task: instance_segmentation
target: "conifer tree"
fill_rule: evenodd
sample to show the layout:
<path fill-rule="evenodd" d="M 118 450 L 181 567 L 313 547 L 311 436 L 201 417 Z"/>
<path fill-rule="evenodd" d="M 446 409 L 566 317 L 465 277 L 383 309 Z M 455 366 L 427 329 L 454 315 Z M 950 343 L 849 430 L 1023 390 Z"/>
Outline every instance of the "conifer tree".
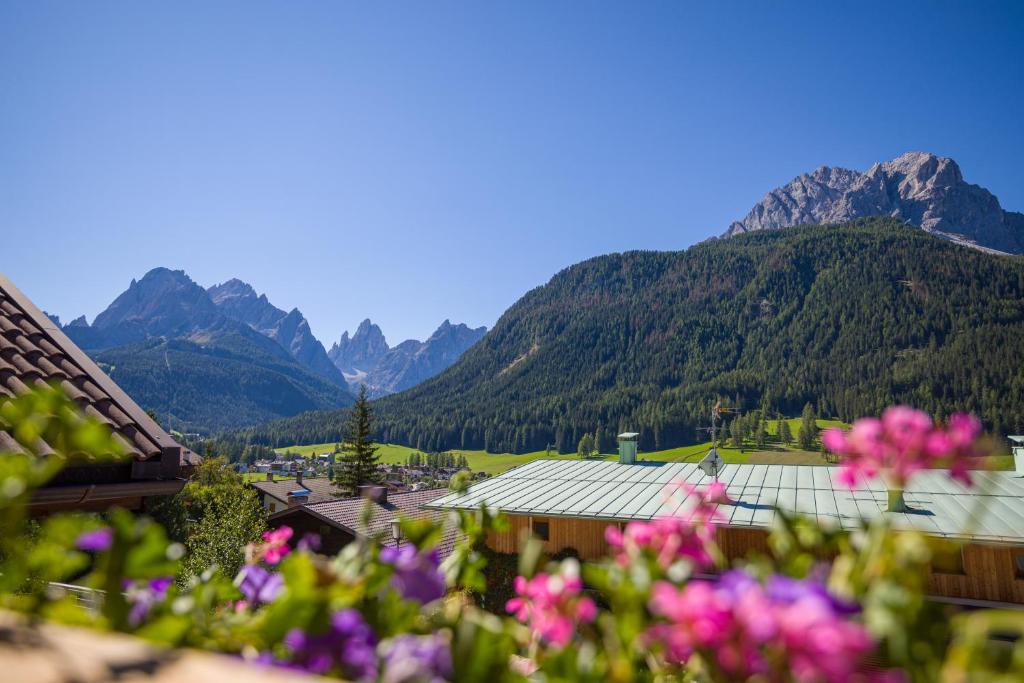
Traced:
<path fill-rule="evenodd" d="M 757 422 L 754 434 L 755 442 L 758 448 L 764 448 L 766 443 L 767 435 L 764 420 L 759 418 Z"/>
<path fill-rule="evenodd" d="M 588 433 L 581 438 L 578 447 L 578 454 L 581 459 L 589 457 L 592 453 L 594 449 L 593 446 L 593 437 Z"/>
<path fill-rule="evenodd" d="M 372 417 L 365 385 L 361 385 L 358 397 L 349 414 L 346 426 L 346 435 L 342 443 L 341 457 L 336 470 L 335 484 L 351 496 L 358 495 L 358 489 L 360 485 L 381 483 L 382 478 L 377 466 L 378 461 L 377 448 L 372 441 Z"/>
<path fill-rule="evenodd" d="M 798 441 L 801 448 L 805 450 L 811 450 L 817 437 L 817 430 L 815 416 L 813 406 L 808 402 L 803 409 L 801 417 L 801 424 L 798 433 Z"/>
<path fill-rule="evenodd" d="M 793 438 L 788 421 L 784 418 L 779 418 L 777 432 L 779 440 L 782 444 L 787 445 L 792 444 Z"/>

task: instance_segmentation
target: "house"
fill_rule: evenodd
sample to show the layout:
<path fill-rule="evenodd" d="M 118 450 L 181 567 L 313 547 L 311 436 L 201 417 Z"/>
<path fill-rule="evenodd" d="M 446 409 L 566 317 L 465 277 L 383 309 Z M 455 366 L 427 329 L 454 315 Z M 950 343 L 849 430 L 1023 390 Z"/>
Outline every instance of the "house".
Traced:
<path fill-rule="evenodd" d="M 306 478 L 303 472 L 299 471 L 294 479 L 282 479 L 274 480 L 272 472 L 268 472 L 266 480 L 252 482 L 251 486 L 257 490 L 264 508 L 271 514 L 293 507 L 298 504 L 313 503 L 336 499 L 344 495 L 329 478 Z"/>
<path fill-rule="evenodd" d="M 269 525 L 275 528 L 286 524 L 295 530 L 295 540 L 307 533 L 315 533 L 321 538 L 321 553 L 335 554 L 358 537 L 380 537 L 384 546 L 394 546 L 402 541 L 394 537 L 393 523 L 401 517 L 418 518 L 428 517 L 445 525 L 443 537 L 438 547 L 442 559 L 450 554 L 459 536 L 458 529 L 446 520 L 446 514 L 442 511 L 425 509 L 424 504 L 445 494 L 448 489 L 430 489 L 401 493 L 389 493 L 385 487 L 366 487 L 374 490 L 366 496 L 300 504 L 270 516 Z"/>
<path fill-rule="evenodd" d="M 41 311 L 8 279 L 0 273 L 0 402 L 27 391 L 32 387 L 50 384 L 58 385 L 89 415 L 109 426 L 120 439 L 128 456 L 124 462 L 102 464 L 72 463 L 32 496 L 30 504 L 32 515 L 66 509 L 103 510 L 115 505 L 134 510 L 142 510 L 151 497 L 173 495 L 181 489 L 189 472 L 201 460 L 197 455 L 180 445 L 151 418 Z M 23 450 L 9 434 L 0 430 L 0 452 L 17 452 Z"/>
<path fill-rule="evenodd" d="M 907 512 L 890 512 L 885 486 L 875 482 L 852 492 L 836 481 L 837 467 L 780 465 L 726 465 L 719 477 L 731 502 L 717 506 L 721 518 L 718 539 L 729 560 L 745 556 L 749 550 L 767 551 L 767 533 L 778 508 L 814 517 L 822 525 L 842 529 L 853 529 L 860 519 L 888 515 L 896 528 L 914 529 L 952 541 L 950 556 L 930 568 L 929 593 L 952 601 L 1024 603 L 1024 478 L 1013 472 L 974 471 L 975 486 L 968 489 L 950 479 L 944 470 L 918 472 L 904 496 Z M 477 509 L 481 504 L 505 512 L 512 522 L 508 531 L 491 534 L 486 543 L 495 551 L 518 554 L 524 529 L 544 541 L 548 553 L 573 547 L 584 560 L 606 555 L 605 527 L 680 513 L 695 501 L 683 491 L 668 499 L 665 489 L 677 481 L 693 487 L 704 487 L 712 480 L 694 463 L 537 460 L 427 503 L 428 510 Z"/>

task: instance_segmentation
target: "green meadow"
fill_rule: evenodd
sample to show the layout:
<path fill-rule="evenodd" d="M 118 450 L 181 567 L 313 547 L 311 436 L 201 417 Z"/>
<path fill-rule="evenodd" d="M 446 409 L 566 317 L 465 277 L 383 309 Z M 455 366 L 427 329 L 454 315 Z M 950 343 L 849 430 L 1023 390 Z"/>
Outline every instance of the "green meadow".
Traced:
<path fill-rule="evenodd" d="M 744 463 L 753 462 L 765 464 L 826 464 L 820 453 L 804 451 L 795 446 L 785 446 L 775 443 L 768 443 L 764 449 L 753 447 L 737 449 L 727 445 L 719 447 L 719 454 L 728 463 Z M 493 454 L 477 450 L 452 450 L 453 454 L 466 456 L 470 469 L 494 475 L 537 459 L 577 460 L 579 456 L 575 453 L 561 454 L 538 451 L 520 454 Z M 642 460 L 669 462 L 695 462 L 700 460 L 710 448 L 710 441 L 705 443 L 657 451 L 640 452 L 637 457 Z M 395 444 L 378 444 L 378 453 L 383 464 L 404 464 L 417 449 Z M 292 453 L 308 457 L 333 452 L 335 443 L 325 443 L 289 447 L 276 449 L 279 454 Z M 821 429 L 833 426 L 846 426 L 842 422 L 831 420 L 817 420 L 817 426 Z M 766 430 L 771 438 L 777 433 L 778 425 L 775 420 L 766 422 Z M 799 428 L 800 418 L 788 419 L 791 432 L 795 435 Z M 614 459 L 618 454 L 611 453 L 602 455 L 600 459 Z"/>

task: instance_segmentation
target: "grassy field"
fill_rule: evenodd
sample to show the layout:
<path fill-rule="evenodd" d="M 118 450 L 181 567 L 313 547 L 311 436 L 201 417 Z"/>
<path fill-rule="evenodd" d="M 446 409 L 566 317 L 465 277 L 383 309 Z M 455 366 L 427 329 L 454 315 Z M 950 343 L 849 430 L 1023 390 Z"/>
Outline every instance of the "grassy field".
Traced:
<path fill-rule="evenodd" d="M 826 464 L 819 453 L 800 450 L 794 446 L 788 447 L 773 444 L 762 450 L 752 448 L 738 449 L 727 446 L 719 446 L 719 454 L 728 463 L 789 464 Z M 455 455 L 465 455 L 471 469 L 493 475 L 537 459 L 577 460 L 579 456 L 574 453 L 561 455 L 554 453 L 548 455 L 544 450 L 521 454 L 492 454 L 477 450 L 453 450 Z M 640 452 L 637 458 L 649 461 L 678 462 L 697 462 L 704 456 L 710 447 L 710 442 L 659 451 Z M 409 447 L 393 444 L 378 444 L 382 464 L 399 464 L 407 462 L 409 456 L 418 451 Z M 325 443 L 276 449 L 278 453 L 292 453 L 308 457 L 333 452 L 335 443 Z M 817 420 L 819 428 L 844 425 L 839 421 Z M 769 435 L 777 434 L 777 421 L 768 421 L 767 428 Z M 789 419 L 791 432 L 795 435 L 799 428 L 799 419 Z M 604 454 L 601 459 L 615 459 L 617 454 Z"/>

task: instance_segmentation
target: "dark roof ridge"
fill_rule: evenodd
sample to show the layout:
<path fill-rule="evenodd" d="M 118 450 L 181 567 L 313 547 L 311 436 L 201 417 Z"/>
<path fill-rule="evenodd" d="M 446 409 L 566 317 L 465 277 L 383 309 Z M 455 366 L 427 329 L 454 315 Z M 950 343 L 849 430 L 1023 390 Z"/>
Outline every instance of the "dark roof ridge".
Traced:
<path fill-rule="evenodd" d="M 45 335 L 49 337 L 49 341 L 74 364 L 111 399 L 114 404 L 131 419 L 143 434 L 161 449 L 162 454 L 172 455 L 167 451 L 172 450 L 179 459 L 184 449 L 108 376 L 73 342 L 63 333 L 61 329 L 30 300 L 7 276 L 0 272 L 0 291 L 25 315 L 27 319 Z M 157 454 L 140 453 L 144 461 Z"/>

